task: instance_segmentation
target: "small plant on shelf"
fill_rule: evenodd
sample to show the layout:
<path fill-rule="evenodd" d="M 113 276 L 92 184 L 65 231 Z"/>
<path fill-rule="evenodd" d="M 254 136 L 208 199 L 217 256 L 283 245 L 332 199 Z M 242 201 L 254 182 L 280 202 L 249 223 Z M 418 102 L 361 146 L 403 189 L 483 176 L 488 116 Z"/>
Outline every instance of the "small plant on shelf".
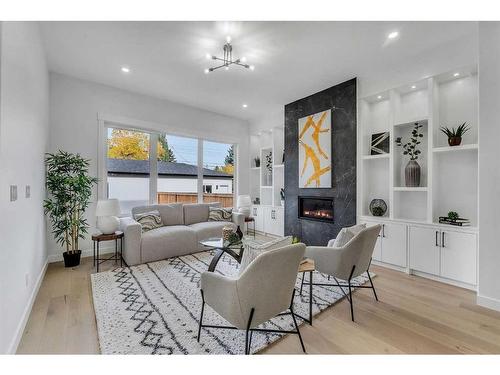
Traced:
<path fill-rule="evenodd" d="M 448 142 L 449 146 L 457 146 L 461 144 L 462 138 L 465 133 L 470 130 L 470 128 L 465 121 L 464 123 L 457 127 L 456 130 L 453 126 L 450 130 L 448 127 L 441 127 L 440 129 L 448 138 Z"/>
<path fill-rule="evenodd" d="M 450 211 L 449 213 L 448 211 L 448 217 L 450 220 L 455 221 L 460 218 L 458 213 L 454 211 Z"/>
<path fill-rule="evenodd" d="M 418 159 L 421 152 L 418 145 L 422 144 L 421 143 L 421 139 L 424 136 L 421 129 L 424 126 L 416 122 L 411 132 L 410 141 L 406 143 L 402 144 L 402 137 L 396 138 L 396 145 L 403 148 L 403 155 L 407 155 L 411 158 L 405 168 L 405 183 L 407 187 L 418 187 L 420 184 L 420 166 L 416 160 Z"/>
<path fill-rule="evenodd" d="M 284 206 L 285 198 L 285 193 L 284 188 L 281 188 L 280 190 L 280 194 L 281 206 Z"/>
<path fill-rule="evenodd" d="M 256 157 L 254 158 L 255 166 L 256 167 L 258 167 L 256 168 L 260 167 L 260 157 Z"/>

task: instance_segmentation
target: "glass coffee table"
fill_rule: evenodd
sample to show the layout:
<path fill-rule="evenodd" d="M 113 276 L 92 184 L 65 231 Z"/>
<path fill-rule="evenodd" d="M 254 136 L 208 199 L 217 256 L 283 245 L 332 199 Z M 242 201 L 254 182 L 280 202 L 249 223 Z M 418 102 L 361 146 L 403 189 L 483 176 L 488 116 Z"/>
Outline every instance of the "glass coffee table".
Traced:
<path fill-rule="evenodd" d="M 234 244 L 225 244 L 223 238 L 210 238 L 205 240 L 199 241 L 199 243 L 206 247 L 210 249 L 215 249 L 215 253 L 213 258 L 208 268 L 209 273 L 214 271 L 220 259 L 224 253 L 229 255 L 235 259 L 240 264 L 243 254 L 244 248 L 242 243 Z M 239 252 L 234 251 L 239 249 Z"/>

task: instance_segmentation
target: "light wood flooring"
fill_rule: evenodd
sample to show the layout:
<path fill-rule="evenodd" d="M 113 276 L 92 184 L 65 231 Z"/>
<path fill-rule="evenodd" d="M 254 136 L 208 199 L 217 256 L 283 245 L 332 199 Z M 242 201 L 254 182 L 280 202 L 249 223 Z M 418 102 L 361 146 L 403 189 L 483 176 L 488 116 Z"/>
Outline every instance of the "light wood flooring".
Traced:
<path fill-rule="evenodd" d="M 475 293 L 470 291 L 379 267 L 372 266 L 372 271 L 378 275 L 374 280 L 380 302 L 375 301 L 370 289 L 357 290 L 354 294 L 355 323 L 351 322 L 348 303 L 345 299 L 316 316 L 312 326 L 303 325 L 301 330 L 308 353 L 339 354 L 395 354 L 406 353 L 425 354 L 500 353 L 500 313 L 480 307 L 475 304 Z M 62 263 L 50 264 L 42 284 L 18 349 L 18 353 L 29 354 L 98 354 L 99 348 L 89 275 L 94 272 L 91 258 L 84 258 L 81 265 L 74 269 L 65 269 Z M 290 335 L 268 347 L 261 353 L 301 353 L 297 335 Z M 102 265 L 101 271 L 115 267 L 111 261 Z"/>

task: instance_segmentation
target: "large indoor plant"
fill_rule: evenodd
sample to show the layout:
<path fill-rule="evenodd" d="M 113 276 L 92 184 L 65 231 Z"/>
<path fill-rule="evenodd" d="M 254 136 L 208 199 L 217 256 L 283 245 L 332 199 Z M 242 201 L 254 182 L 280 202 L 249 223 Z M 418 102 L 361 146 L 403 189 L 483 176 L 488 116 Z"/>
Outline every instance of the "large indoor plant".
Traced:
<path fill-rule="evenodd" d="M 44 212 L 49 216 L 52 226 L 52 232 L 57 243 L 66 248 L 63 254 L 66 268 L 76 266 L 80 263 L 81 250 L 79 246 L 79 239 L 84 237 L 89 226 L 84 214 L 89 205 L 93 186 L 97 183 L 98 179 L 89 175 L 89 160 L 83 158 L 78 154 L 73 154 L 62 151 L 52 154 L 47 154 L 46 161 L 47 174 L 46 179 L 46 184 L 48 195 L 44 202 Z"/>
<path fill-rule="evenodd" d="M 411 132 L 410 141 L 402 145 L 401 138 L 396 139 L 397 145 L 403 147 L 403 155 L 407 155 L 411 158 L 405 168 L 405 183 L 407 187 L 416 187 L 420 186 L 420 177 L 421 173 L 420 166 L 417 161 L 418 158 L 421 153 L 418 145 L 421 143 L 420 139 L 424 137 L 420 130 L 423 126 L 416 122 Z"/>

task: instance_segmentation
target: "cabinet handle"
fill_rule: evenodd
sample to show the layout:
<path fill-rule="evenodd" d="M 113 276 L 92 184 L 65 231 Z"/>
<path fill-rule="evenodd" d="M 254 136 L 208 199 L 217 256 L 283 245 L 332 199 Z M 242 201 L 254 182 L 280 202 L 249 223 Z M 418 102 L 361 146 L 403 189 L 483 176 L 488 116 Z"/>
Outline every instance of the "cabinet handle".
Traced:
<path fill-rule="evenodd" d="M 438 231 L 435 231 L 435 246 L 438 247 L 439 247 L 438 240 L 438 233 L 439 235 Z"/>
<path fill-rule="evenodd" d="M 443 247 L 444 249 L 445 245 L 445 233 L 443 230 L 441 237 L 442 237 L 441 240 L 441 247 Z"/>
<path fill-rule="evenodd" d="M 385 224 L 382 224 L 382 237 L 385 238 L 386 237 L 385 234 Z"/>

